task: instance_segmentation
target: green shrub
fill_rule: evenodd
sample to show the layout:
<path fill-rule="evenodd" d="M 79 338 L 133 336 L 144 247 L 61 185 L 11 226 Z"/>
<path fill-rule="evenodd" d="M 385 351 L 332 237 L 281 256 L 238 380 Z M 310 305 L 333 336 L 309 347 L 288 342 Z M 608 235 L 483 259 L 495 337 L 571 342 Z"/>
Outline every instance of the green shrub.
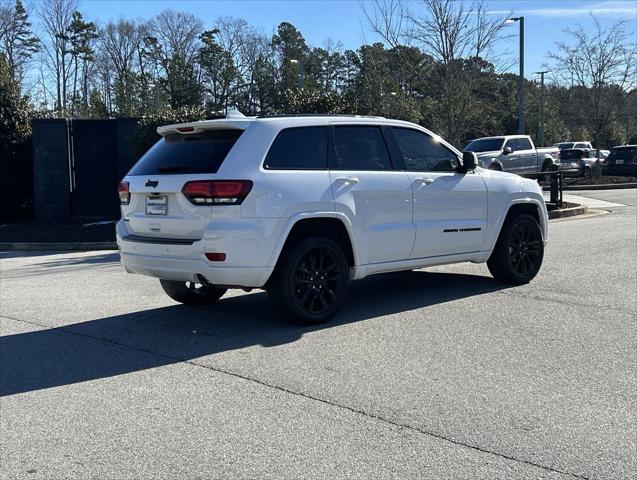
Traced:
<path fill-rule="evenodd" d="M 4 55 L 0 54 L 0 206 L 0 221 L 10 221 L 29 220 L 33 218 L 33 166 L 31 144 L 31 111 L 27 97 L 21 95 L 19 83 L 12 77 L 10 69 Z"/>

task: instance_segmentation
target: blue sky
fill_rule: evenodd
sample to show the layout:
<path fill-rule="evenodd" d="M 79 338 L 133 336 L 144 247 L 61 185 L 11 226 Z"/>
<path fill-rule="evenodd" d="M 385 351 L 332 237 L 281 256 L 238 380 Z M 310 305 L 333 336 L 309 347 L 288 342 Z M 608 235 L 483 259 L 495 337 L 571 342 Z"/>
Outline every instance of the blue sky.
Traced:
<path fill-rule="evenodd" d="M 299 29 L 310 46 L 321 46 L 327 38 L 343 42 L 344 48 L 356 48 L 362 44 L 379 40 L 368 28 L 363 13 L 363 5 L 372 5 L 368 2 L 357 0 L 233 0 L 80 0 L 80 8 L 86 17 L 101 23 L 120 17 L 147 19 L 165 9 L 181 10 L 192 13 L 203 19 L 206 28 L 210 26 L 218 16 L 224 15 L 243 18 L 262 32 L 271 35 L 278 24 L 284 21 L 290 22 Z M 590 13 L 594 13 L 602 24 L 609 26 L 621 19 L 629 20 L 631 31 L 637 31 L 637 0 L 604 1 L 557 0 L 549 1 L 536 0 L 514 1 L 497 0 L 489 2 L 490 11 L 503 15 L 511 11 L 516 15 L 525 15 L 526 62 L 524 67 L 529 76 L 547 62 L 546 53 L 553 49 L 556 41 L 564 40 L 563 30 L 578 23 L 589 29 L 593 24 Z M 510 27 L 516 36 L 498 45 L 498 50 L 510 52 L 511 60 L 517 62 L 517 23 Z M 419 2 L 413 1 L 411 6 L 417 10 Z M 517 72 L 517 63 L 509 69 Z"/>

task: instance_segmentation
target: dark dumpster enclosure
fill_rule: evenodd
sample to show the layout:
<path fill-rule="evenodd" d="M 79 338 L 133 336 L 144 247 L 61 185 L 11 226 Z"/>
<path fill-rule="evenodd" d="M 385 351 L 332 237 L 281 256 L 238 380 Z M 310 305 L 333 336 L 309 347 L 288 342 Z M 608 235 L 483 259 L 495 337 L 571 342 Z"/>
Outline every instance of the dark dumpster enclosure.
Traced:
<path fill-rule="evenodd" d="M 57 222 L 75 218 L 100 219 L 116 219 L 119 215 L 119 201 L 117 195 L 117 184 L 134 163 L 131 144 L 138 122 L 133 118 L 104 120 L 79 120 L 57 119 L 36 120 L 32 121 L 33 135 L 33 153 L 35 196 L 35 219 L 40 222 Z"/>

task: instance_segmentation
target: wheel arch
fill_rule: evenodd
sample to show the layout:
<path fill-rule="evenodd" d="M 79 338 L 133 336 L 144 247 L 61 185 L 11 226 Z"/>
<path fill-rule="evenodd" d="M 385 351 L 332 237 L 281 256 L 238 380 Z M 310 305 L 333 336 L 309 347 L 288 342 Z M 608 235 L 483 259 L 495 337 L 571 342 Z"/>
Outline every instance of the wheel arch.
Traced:
<path fill-rule="evenodd" d="M 359 264 L 358 252 L 354 245 L 351 224 L 345 215 L 334 212 L 314 212 L 299 214 L 289 219 L 282 231 L 278 241 L 277 242 L 269 264 L 276 267 L 283 251 L 301 239 L 310 236 L 322 236 L 330 238 L 335 241 L 342 248 L 349 265 L 351 268 Z"/>
<path fill-rule="evenodd" d="M 550 166 L 556 165 L 555 161 L 553 157 L 547 154 L 544 157 L 542 164 L 542 167 L 547 166 L 545 165 L 550 164 Z"/>
<path fill-rule="evenodd" d="M 488 166 L 487 168 L 490 169 L 500 171 L 504 171 L 502 163 L 497 159 L 492 159 L 492 160 Z"/>
<path fill-rule="evenodd" d="M 541 230 L 544 241 L 546 243 L 548 236 L 548 217 L 545 212 L 545 208 L 539 200 L 534 198 L 519 198 L 510 202 L 505 214 L 499 224 L 497 230 L 497 234 L 491 240 L 490 251 L 494 248 L 497 241 L 501 233 L 503 227 L 508 220 L 522 213 L 525 213 L 530 215 L 537 220 Z"/>

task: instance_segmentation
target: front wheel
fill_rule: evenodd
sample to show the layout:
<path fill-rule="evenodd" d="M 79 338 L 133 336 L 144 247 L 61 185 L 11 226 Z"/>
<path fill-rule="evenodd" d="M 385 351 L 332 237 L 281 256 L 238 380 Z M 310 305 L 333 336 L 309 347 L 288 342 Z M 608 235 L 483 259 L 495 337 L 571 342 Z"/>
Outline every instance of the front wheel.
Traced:
<path fill-rule="evenodd" d="M 488 269 L 496 280 L 504 283 L 521 285 L 530 282 L 538 273 L 543 262 L 544 244 L 541 229 L 537 221 L 531 215 L 523 214 L 505 222 L 495 247 L 487 263 Z"/>
<path fill-rule="evenodd" d="M 165 293 L 175 301 L 188 305 L 202 305 L 211 304 L 217 301 L 226 293 L 227 289 L 217 287 L 210 285 L 199 285 L 192 282 L 184 282 L 160 279 L 160 283 Z"/>
<path fill-rule="evenodd" d="M 339 246 L 329 238 L 311 237 L 302 241 L 291 249 L 280 259 L 281 263 L 277 268 L 272 284 L 267 291 L 271 299 L 282 312 L 298 323 L 314 325 L 326 322 L 340 310 L 346 298 L 349 287 L 349 268 L 344 254 Z"/>

